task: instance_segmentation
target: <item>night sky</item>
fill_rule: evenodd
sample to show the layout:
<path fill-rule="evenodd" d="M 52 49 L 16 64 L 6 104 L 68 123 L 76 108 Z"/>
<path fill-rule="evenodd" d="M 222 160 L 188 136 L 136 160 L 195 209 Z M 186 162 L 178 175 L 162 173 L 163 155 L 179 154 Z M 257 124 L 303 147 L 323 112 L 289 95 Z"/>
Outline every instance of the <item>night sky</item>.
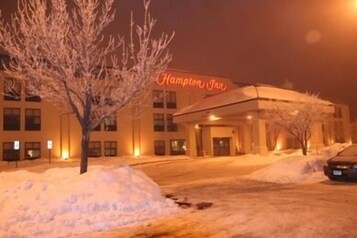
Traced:
<path fill-rule="evenodd" d="M 357 64 L 357 0 L 152 0 L 151 11 L 157 20 L 157 30 L 168 32 L 175 31 L 175 37 L 170 47 L 174 59 L 169 68 L 186 70 L 196 73 L 230 78 L 235 81 L 248 84 L 262 83 L 283 86 L 287 82 L 299 91 L 319 92 L 321 97 L 348 104 L 351 110 L 352 118 L 357 118 Z M 143 9 L 141 0 L 116 0 L 117 18 L 111 26 L 110 33 L 120 33 L 127 36 L 127 26 L 129 22 L 129 12 L 133 9 L 134 15 L 139 16 Z M 0 7 L 5 17 L 12 11 L 16 10 L 16 0 L 0 0 Z"/>

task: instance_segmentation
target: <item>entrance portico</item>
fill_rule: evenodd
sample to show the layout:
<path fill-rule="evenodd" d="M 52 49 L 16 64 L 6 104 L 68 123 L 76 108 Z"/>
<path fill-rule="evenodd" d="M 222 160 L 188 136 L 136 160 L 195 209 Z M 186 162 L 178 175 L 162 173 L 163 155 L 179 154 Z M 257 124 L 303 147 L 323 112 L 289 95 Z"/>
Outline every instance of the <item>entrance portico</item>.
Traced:
<path fill-rule="evenodd" d="M 187 149 L 186 154 L 192 157 L 203 156 L 224 156 L 228 155 L 232 156 L 244 153 L 250 153 L 263 155 L 267 155 L 268 151 L 267 142 L 266 121 L 263 115 L 264 110 L 271 108 L 282 102 L 286 103 L 293 100 L 291 98 L 299 98 L 302 94 L 294 91 L 268 86 L 248 86 L 231 90 L 205 99 L 183 109 L 174 114 L 174 123 L 184 123 L 187 127 Z M 318 137 L 315 143 L 322 143 L 322 139 Z M 326 103 L 326 107 L 330 110 L 330 105 Z"/>
<path fill-rule="evenodd" d="M 201 156 L 229 156 L 250 153 L 257 153 L 264 155 L 267 153 L 266 140 L 265 121 L 261 119 L 256 118 L 252 115 L 247 113 L 243 115 L 238 115 L 228 120 L 222 118 L 215 121 L 204 120 L 186 123 L 188 135 L 187 148 L 187 155 L 192 157 Z"/>

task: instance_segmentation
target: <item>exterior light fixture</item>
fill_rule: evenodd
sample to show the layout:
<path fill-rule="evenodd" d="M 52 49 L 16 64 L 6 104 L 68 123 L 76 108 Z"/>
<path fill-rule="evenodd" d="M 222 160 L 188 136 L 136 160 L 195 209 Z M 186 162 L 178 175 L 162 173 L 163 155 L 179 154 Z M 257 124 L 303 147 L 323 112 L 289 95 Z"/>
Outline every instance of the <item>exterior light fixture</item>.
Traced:
<path fill-rule="evenodd" d="M 53 141 L 52 140 L 48 140 L 47 143 L 47 148 L 49 152 L 49 163 L 51 163 L 51 152 L 53 145 Z"/>
<path fill-rule="evenodd" d="M 69 152 L 67 150 L 63 150 L 62 153 L 62 160 L 68 160 L 69 158 Z"/>
<path fill-rule="evenodd" d="M 13 145 L 14 147 L 12 148 L 16 151 L 19 151 L 20 149 L 20 141 L 16 140 L 15 140 Z M 17 158 L 15 162 L 16 164 L 16 169 L 18 166 L 18 162 L 19 158 Z"/>
<path fill-rule="evenodd" d="M 210 115 L 209 117 L 209 121 L 214 121 L 222 119 L 221 118 L 214 115 Z"/>
<path fill-rule="evenodd" d="M 15 142 L 14 140 L 14 150 L 20 150 L 20 141 L 16 140 Z"/>
<path fill-rule="evenodd" d="M 252 118 L 252 115 L 248 115 L 246 118 L 249 120 L 253 119 Z"/>
<path fill-rule="evenodd" d="M 136 148 L 134 152 L 134 157 L 140 157 L 141 153 L 140 154 L 140 149 Z"/>

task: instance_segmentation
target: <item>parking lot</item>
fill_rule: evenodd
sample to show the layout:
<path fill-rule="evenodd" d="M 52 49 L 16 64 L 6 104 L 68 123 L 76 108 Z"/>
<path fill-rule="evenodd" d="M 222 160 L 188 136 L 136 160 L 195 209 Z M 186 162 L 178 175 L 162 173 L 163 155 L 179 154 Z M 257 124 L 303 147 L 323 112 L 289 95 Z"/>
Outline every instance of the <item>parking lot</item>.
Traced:
<path fill-rule="evenodd" d="M 357 233 L 355 229 L 357 205 L 357 183 L 331 182 L 327 180 L 316 183 L 280 184 L 261 182 L 247 179 L 245 175 L 269 165 L 265 164 L 236 163 L 238 158 L 215 158 L 199 160 L 181 160 L 177 161 L 147 164 L 135 166 L 143 171 L 159 184 L 164 194 L 171 196 L 176 200 L 190 206 L 181 208 L 182 212 L 173 216 L 158 219 L 142 225 L 93 235 L 93 237 L 118 237 L 122 236 L 133 237 L 355 237 Z M 212 203 L 210 207 L 200 210 L 196 204 L 204 203 Z"/>

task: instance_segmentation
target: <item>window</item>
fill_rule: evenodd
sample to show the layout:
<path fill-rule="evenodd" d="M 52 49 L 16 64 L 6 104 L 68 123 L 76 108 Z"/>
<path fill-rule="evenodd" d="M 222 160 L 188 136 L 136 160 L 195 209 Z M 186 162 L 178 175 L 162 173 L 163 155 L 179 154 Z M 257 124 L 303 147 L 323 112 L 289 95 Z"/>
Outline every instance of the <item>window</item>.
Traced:
<path fill-rule="evenodd" d="M 337 118 L 342 118 L 342 108 L 337 106 L 335 108 L 335 112 L 334 117 Z"/>
<path fill-rule="evenodd" d="M 177 126 L 174 122 L 173 124 L 173 115 L 171 114 L 167 114 L 167 131 L 177 131 Z"/>
<path fill-rule="evenodd" d="M 159 90 L 153 90 L 153 107 L 156 108 L 163 108 L 164 106 L 164 102 L 163 91 Z"/>
<path fill-rule="evenodd" d="M 21 84 L 17 81 L 14 79 L 8 78 L 4 80 L 4 100 L 11 101 L 20 101 L 21 99 Z"/>
<path fill-rule="evenodd" d="M 25 142 L 25 159 L 33 159 L 40 158 L 41 156 L 41 143 L 39 142 Z"/>
<path fill-rule="evenodd" d="M 25 112 L 25 130 L 28 131 L 40 131 L 41 129 L 41 110 L 39 109 L 26 109 Z"/>
<path fill-rule="evenodd" d="M 176 92 L 168 91 L 166 94 L 166 107 L 169 108 L 176 108 Z"/>
<path fill-rule="evenodd" d="M 98 105 L 100 103 L 101 99 L 102 98 L 98 95 L 94 96 L 92 96 L 91 101 L 93 105 Z"/>
<path fill-rule="evenodd" d="M 335 138 L 335 142 L 340 143 L 344 143 L 345 141 L 344 135 L 343 124 L 341 121 L 335 121 L 334 124 L 334 130 Z"/>
<path fill-rule="evenodd" d="M 117 156 L 117 142 L 115 141 L 105 141 L 104 144 L 104 148 L 105 150 L 104 155 L 107 156 Z"/>
<path fill-rule="evenodd" d="M 94 131 L 101 131 L 101 124 L 100 124 L 96 126 L 93 130 Z"/>
<path fill-rule="evenodd" d="M 153 117 L 154 121 L 153 124 L 154 122 L 154 131 L 165 131 L 164 114 L 158 113 L 154 113 Z"/>
<path fill-rule="evenodd" d="M 157 140 L 155 141 L 154 142 L 154 147 L 155 155 L 165 155 L 165 141 L 161 140 Z"/>
<path fill-rule="evenodd" d="M 104 125 L 105 131 L 117 131 L 117 124 L 116 117 L 117 116 L 113 115 L 111 116 L 110 116 L 104 119 Z"/>
<path fill-rule="evenodd" d="M 32 93 L 27 89 L 25 89 L 25 93 L 26 97 L 25 96 L 25 101 L 30 102 L 41 102 L 41 98 L 38 96 Z"/>
<path fill-rule="evenodd" d="M 6 161 L 13 161 L 20 160 L 20 154 L 19 150 L 14 150 L 14 143 L 12 142 L 4 142 L 3 145 L 3 160 Z"/>
<path fill-rule="evenodd" d="M 186 141 L 184 140 L 171 140 L 170 143 L 170 151 L 171 155 L 185 155 L 186 149 Z"/>
<path fill-rule="evenodd" d="M 20 109 L 18 108 L 4 108 L 3 123 L 3 130 L 13 131 L 17 131 L 20 130 Z"/>
<path fill-rule="evenodd" d="M 99 141 L 90 141 L 89 144 L 89 151 L 88 156 L 91 157 L 100 157 L 101 155 L 101 142 Z"/>

